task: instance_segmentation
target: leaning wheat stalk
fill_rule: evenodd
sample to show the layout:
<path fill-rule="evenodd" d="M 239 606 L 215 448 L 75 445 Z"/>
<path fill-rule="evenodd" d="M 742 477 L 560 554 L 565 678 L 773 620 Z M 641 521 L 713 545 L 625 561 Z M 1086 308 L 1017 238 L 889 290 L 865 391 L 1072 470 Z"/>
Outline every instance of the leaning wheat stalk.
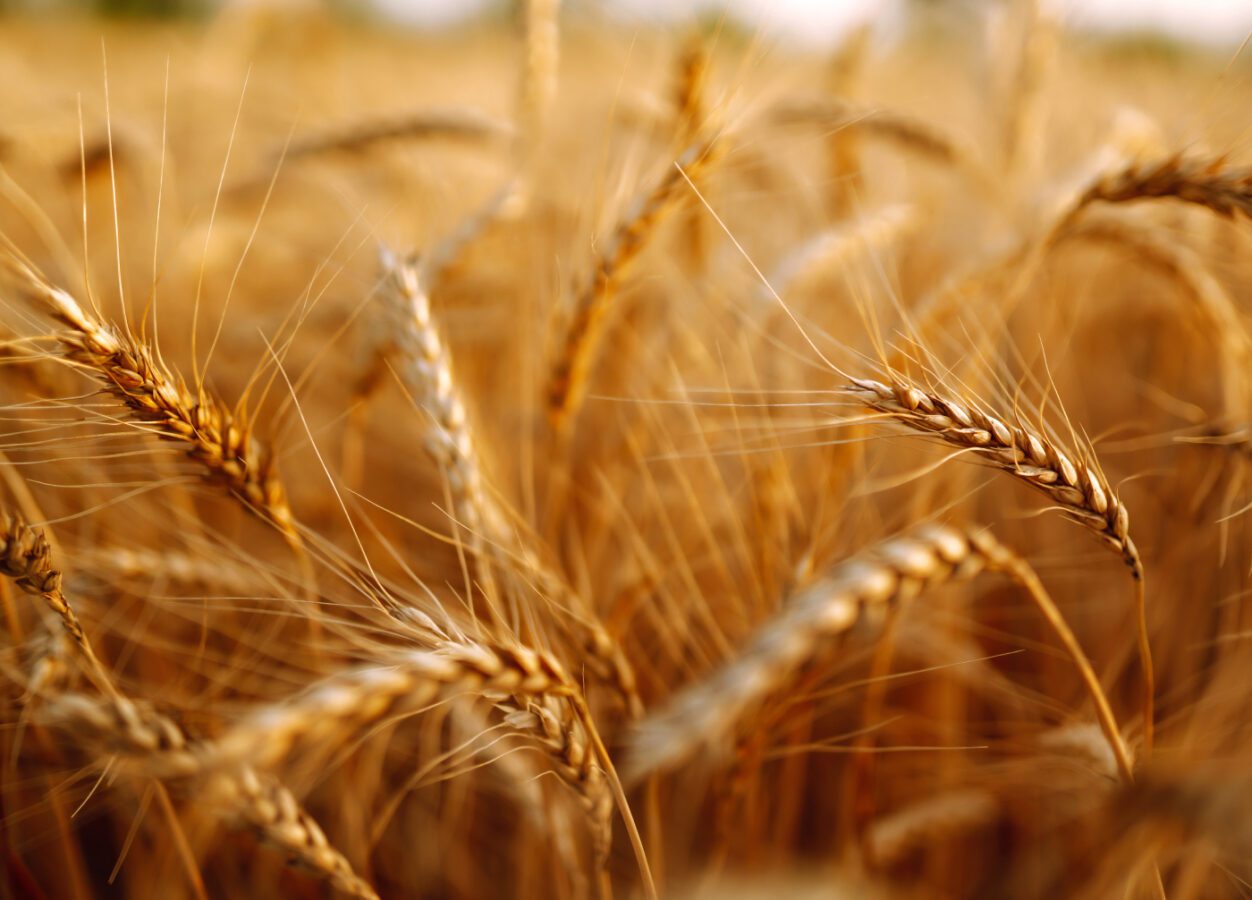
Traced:
<path fill-rule="evenodd" d="M 450 355 L 433 315 L 419 264 L 383 253 L 389 288 L 387 298 L 400 321 L 393 337 L 401 358 L 399 372 L 412 396 L 426 413 L 430 423 L 423 445 L 427 453 L 445 474 L 454 516 L 467 531 L 471 550 L 487 583 L 493 584 L 492 563 L 497 562 L 533 585 L 541 598 L 564 612 L 560 627 L 573 633 L 598 675 L 611 679 L 634 716 L 641 711 L 634 674 L 622 650 L 585 603 L 523 537 L 519 538 L 509 524 L 510 517 L 502 502 L 485 487 L 481 453 L 453 372 Z M 499 624 L 504 622 L 503 613 L 493 608 Z"/>
<path fill-rule="evenodd" d="M 1150 749 L 1153 729 L 1155 688 L 1146 621 L 1143 562 L 1129 532 L 1129 515 L 1095 461 L 1067 452 L 1056 439 L 1040 434 L 1018 421 L 1013 424 L 983 410 L 971 401 L 953 399 L 897 380 L 890 384 L 868 379 L 854 379 L 841 393 L 911 430 L 931 435 L 950 445 L 971 452 L 1048 496 L 1066 517 L 1082 525 L 1120 555 L 1129 568 L 1135 584 L 1138 627 L 1138 648 L 1144 680 L 1144 715 L 1145 745 Z"/>
<path fill-rule="evenodd" d="M 725 142 L 710 138 L 691 145 L 664 173 L 647 193 L 638 197 L 615 227 L 595 262 L 594 272 L 589 282 L 575 298 L 573 308 L 548 375 L 546 395 L 548 417 L 554 433 L 567 435 L 587 393 L 587 384 L 603 334 L 604 322 L 611 309 L 614 295 L 631 266 L 643 252 L 662 220 L 679 207 L 687 196 L 687 180 L 697 181 L 720 156 Z"/>
<path fill-rule="evenodd" d="M 1005 572 L 1026 589 L 1071 656 L 1096 709 L 1098 720 L 1126 781 L 1132 780 L 1130 758 L 1114 716 L 1085 653 L 1031 568 L 986 531 L 928 524 L 905 536 L 892 538 L 844 562 L 798 591 L 731 662 L 681 693 L 639 726 L 629 749 L 628 779 L 680 763 L 698 749 L 725 736 L 768 696 L 789 684 L 797 671 L 815 662 L 828 643 L 863 623 L 881 624 L 887 611 L 945 583 L 971 578 L 983 571 Z"/>

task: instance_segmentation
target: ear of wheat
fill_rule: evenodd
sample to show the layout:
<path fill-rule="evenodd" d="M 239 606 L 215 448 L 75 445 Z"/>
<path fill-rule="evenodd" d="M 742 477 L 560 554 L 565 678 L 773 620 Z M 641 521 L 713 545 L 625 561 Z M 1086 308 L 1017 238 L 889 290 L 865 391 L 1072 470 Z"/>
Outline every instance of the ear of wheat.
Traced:
<path fill-rule="evenodd" d="M 1013 425 L 978 408 L 975 403 L 958 401 L 898 380 L 890 384 L 858 378 L 844 392 L 870 408 L 886 414 L 892 421 L 919 432 L 932 435 L 950 445 L 967 450 L 1048 496 L 1067 517 L 1091 531 L 1101 542 L 1119 554 L 1130 571 L 1135 584 L 1138 650 L 1144 681 L 1143 713 L 1146 745 L 1150 748 L 1153 734 L 1155 682 L 1146 616 L 1145 578 L 1142 560 L 1129 532 L 1129 515 L 1093 459 L 1084 459 L 1063 449 L 1056 440 L 1038 433 L 1019 422 Z"/>
<path fill-rule="evenodd" d="M 987 532 L 933 525 L 887 541 L 847 561 L 797 591 L 737 656 L 710 676 L 688 688 L 640 724 L 632 742 L 628 777 L 635 778 L 680 762 L 700 746 L 724 737 L 763 699 L 792 681 L 797 671 L 813 663 L 830 641 L 862 623 L 881 623 L 886 611 L 949 581 L 968 579 L 985 570 L 1007 573 L 1024 585 L 1067 647 L 1095 704 L 1100 722 L 1127 781 L 1132 778 L 1130 759 L 1111 709 L 1084 653 L 1029 567 Z"/>
<path fill-rule="evenodd" d="M 22 280 L 22 287 L 43 303 L 48 313 L 69 329 L 56 336 L 63 356 L 102 384 L 106 391 L 126 407 L 137 422 L 162 439 L 184 445 L 186 455 L 204 469 L 207 480 L 235 495 L 247 506 L 275 525 L 291 540 L 299 539 L 283 485 L 276 472 L 271 455 L 251 435 L 251 423 L 242 410 L 231 412 L 202 386 L 194 393 L 164 365 L 152 347 L 126 332 L 119 331 L 83 308 L 69 293 L 52 285 L 12 255 L 6 261 Z"/>

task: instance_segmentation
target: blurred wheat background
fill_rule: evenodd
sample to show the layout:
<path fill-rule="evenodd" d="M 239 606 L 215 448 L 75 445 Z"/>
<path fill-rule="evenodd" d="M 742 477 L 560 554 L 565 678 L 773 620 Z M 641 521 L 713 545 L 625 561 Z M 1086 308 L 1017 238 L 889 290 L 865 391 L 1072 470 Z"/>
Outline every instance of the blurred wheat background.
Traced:
<path fill-rule="evenodd" d="M 341 5 L 250 3 L 215 8 L 103 3 L 105 16 L 11 9 L 0 18 L 0 707 L 0 898 L 529 897 L 1237 898 L 1252 895 L 1252 663 L 1247 663 L 1252 500 L 1251 64 L 1242 48 L 1080 30 L 1035 2 L 913 3 L 843 33 L 833 49 L 777 41 L 727 14 L 650 25 L 613 20 L 595 5 L 528 0 L 431 31 L 413 31 Z"/>

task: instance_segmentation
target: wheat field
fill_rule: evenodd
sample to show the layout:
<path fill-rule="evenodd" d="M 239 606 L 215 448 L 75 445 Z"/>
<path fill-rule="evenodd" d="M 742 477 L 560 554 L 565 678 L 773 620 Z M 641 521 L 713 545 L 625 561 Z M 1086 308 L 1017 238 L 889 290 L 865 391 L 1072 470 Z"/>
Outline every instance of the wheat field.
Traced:
<path fill-rule="evenodd" d="M 0 898 L 766 898 L 1234 898 L 1252 895 L 1252 609 L 1252 480 L 1252 66 L 1246 54 L 1075 32 L 1034 2 L 921 7 L 903 27 L 854 30 L 830 53 L 783 46 L 723 16 L 667 27 L 619 24 L 577 4 L 527 0 L 513 13 L 434 33 L 408 32 L 299 5 L 240 4 L 198 19 L 0 17 L 0 684 Z"/>

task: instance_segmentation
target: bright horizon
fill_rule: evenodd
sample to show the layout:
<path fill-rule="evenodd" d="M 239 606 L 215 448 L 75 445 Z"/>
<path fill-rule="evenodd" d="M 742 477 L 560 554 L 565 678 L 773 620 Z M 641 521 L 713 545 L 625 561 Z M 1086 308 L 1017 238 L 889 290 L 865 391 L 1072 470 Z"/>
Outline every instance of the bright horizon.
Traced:
<path fill-rule="evenodd" d="M 679 21 L 705 11 L 722 8 L 770 32 L 811 44 L 831 43 L 850 28 L 869 19 L 897 19 L 903 4 L 898 0 L 656 0 L 600 0 L 606 10 L 625 16 L 665 22 Z M 1153 30 L 1185 39 L 1237 46 L 1252 30 L 1252 2 L 1248 0 L 1054 0 L 1047 4 L 1067 22 L 1077 27 L 1116 31 Z M 493 0 L 366 0 L 379 9 L 400 20 L 433 27 L 466 18 L 488 7 Z M 978 8 L 977 0 L 956 0 L 953 5 L 966 10 Z"/>

